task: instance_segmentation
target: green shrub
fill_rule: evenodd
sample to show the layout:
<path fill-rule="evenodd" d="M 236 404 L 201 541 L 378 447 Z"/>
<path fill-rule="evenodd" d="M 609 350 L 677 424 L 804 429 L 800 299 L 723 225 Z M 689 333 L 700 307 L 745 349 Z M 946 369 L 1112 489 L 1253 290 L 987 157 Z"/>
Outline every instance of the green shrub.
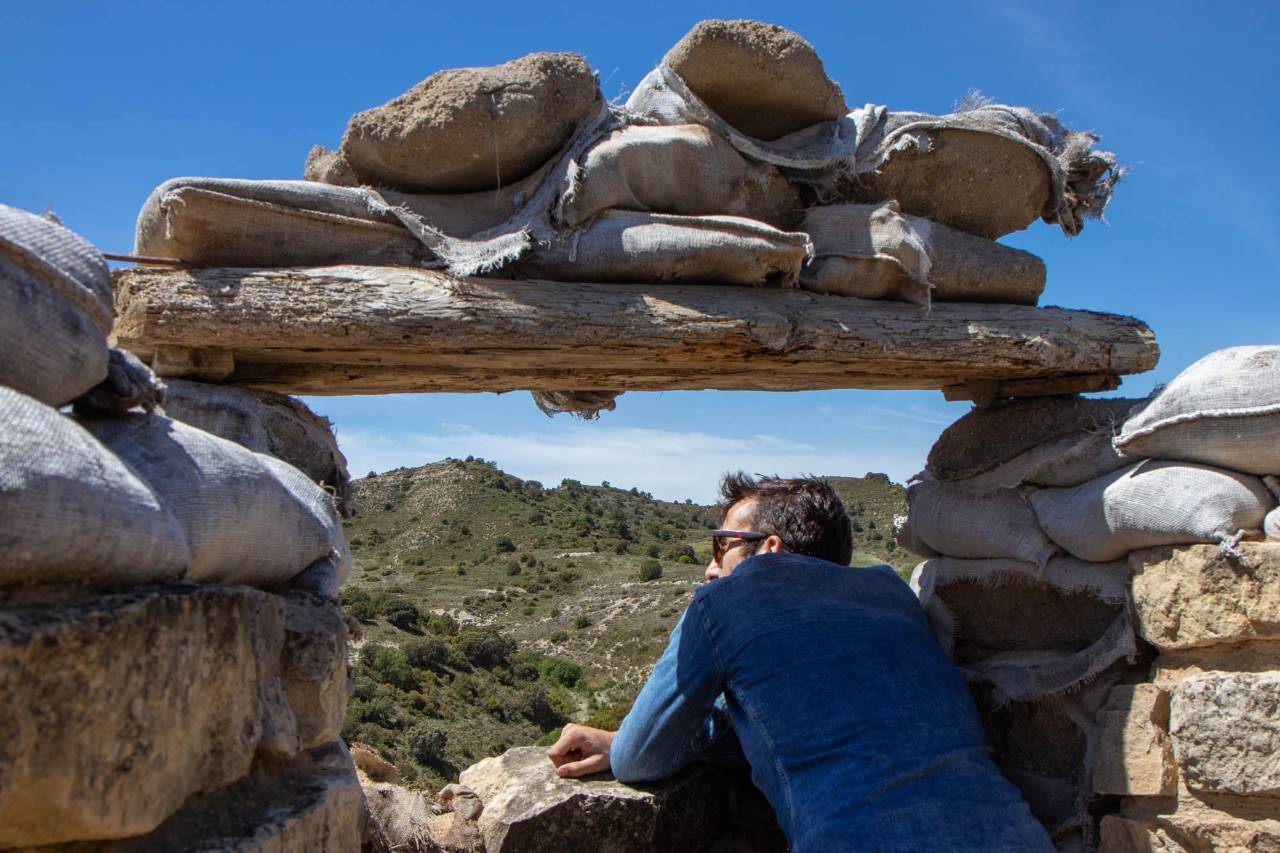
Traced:
<path fill-rule="evenodd" d="M 518 710 L 520 714 L 543 730 L 549 729 L 563 724 L 566 720 L 554 705 L 546 690 L 536 685 L 525 690 L 520 697 Z"/>
<path fill-rule="evenodd" d="M 473 629 L 458 635 L 455 645 L 464 658 L 473 665 L 485 668 L 505 664 L 516 649 L 516 642 L 493 631 L 481 629 Z"/>
<path fill-rule="evenodd" d="M 442 669 L 448 665 L 452 656 L 452 652 L 445 642 L 435 637 L 425 637 L 420 639 L 414 639 L 404 644 L 403 648 L 408 661 L 413 667 L 437 670 Z"/>
<path fill-rule="evenodd" d="M 368 644 L 361 649 L 360 662 L 376 680 L 403 690 L 413 689 L 417 683 L 417 679 L 404 651 L 396 647 L 376 644 Z"/>
<path fill-rule="evenodd" d="M 415 605 L 402 599 L 391 600 L 384 608 L 382 613 L 391 624 L 401 629 L 410 631 L 417 630 L 421 617 L 421 613 Z"/>
<path fill-rule="evenodd" d="M 589 616 L 582 614 L 575 618 L 574 623 L 574 627 L 577 629 L 584 629 L 591 626 L 593 624 L 593 620 Z"/>
<path fill-rule="evenodd" d="M 501 553 L 511 553 L 516 551 L 516 546 L 509 537 L 502 537 L 497 540 L 496 547 L 497 551 Z"/>
<path fill-rule="evenodd" d="M 370 596 L 365 590 L 352 587 L 346 587 L 339 592 L 339 601 L 345 611 L 354 618 L 362 622 L 371 622 L 378 616 L 377 610 Z"/>
<path fill-rule="evenodd" d="M 427 617 L 425 624 L 426 629 L 429 633 L 440 636 L 452 636 L 457 634 L 458 630 L 458 626 L 455 620 L 451 617 L 445 614 L 432 614 Z"/>
<path fill-rule="evenodd" d="M 542 678 L 550 683 L 570 689 L 577 687 L 582 682 L 583 672 L 581 666 L 569 660 L 552 656 L 545 656 L 537 662 L 538 673 Z"/>
<path fill-rule="evenodd" d="M 549 638 L 552 643 L 559 643 L 567 641 L 569 637 L 568 633 L 562 630 L 553 633 Z"/>
<path fill-rule="evenodd" d="M 448 742 L 447 733 L 429 724 L 418 723 L 407 732 L 404 739 L 405 750 L 413 760 L 426 767 L 440 770 L 451 776 L 453 769 L 445 758 L 444 752 Z"/>
<path fill-rule="evenodd" d="M 660 549 L 658 543 L 651 543 L 646 550 L 648 557 L 657 559 L 660 555 Z"/>
<path fill-rule="evenodd" d="M 655 559 L 647 559 L 641 563 L 637 573 L 638 579 L 642 581 L 650 581 L 660 579 L 663 573 L 661 563 Z"/>

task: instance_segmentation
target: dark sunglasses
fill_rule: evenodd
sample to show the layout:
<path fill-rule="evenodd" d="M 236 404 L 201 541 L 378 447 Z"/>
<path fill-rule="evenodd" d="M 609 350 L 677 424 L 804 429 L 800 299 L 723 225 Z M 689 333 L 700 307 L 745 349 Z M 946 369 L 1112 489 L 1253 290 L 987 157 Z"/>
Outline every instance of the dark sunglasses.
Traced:
<path fill-rule="evenodd" d="M 729 549 L 728 540 L 738 539 L 748 543 L 760 541 L 768 538 L 770 534 L 755 532 L 718 529 L 711 531 L 713 560 L 717 563 Z"/>

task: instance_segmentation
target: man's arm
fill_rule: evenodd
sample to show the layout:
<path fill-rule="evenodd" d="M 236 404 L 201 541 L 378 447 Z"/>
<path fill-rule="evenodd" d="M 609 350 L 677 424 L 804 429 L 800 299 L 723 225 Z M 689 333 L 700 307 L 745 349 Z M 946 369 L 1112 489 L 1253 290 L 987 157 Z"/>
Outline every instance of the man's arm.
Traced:
<path fill-rule="evenodd" d="M 572 724 L 566 727 L 561 738 L 548 752 L 561 777 L 584 775 L 612 768 L 616 779 L 626 782 L 652 781 L 670 776 L 707 750 L 727 725 L 723 714 L 713 714 L 713 704 L 723 688 L 707 634 L 693 609 L 687 610 L 673 631 L 667 647 L 616 734 Z"/>

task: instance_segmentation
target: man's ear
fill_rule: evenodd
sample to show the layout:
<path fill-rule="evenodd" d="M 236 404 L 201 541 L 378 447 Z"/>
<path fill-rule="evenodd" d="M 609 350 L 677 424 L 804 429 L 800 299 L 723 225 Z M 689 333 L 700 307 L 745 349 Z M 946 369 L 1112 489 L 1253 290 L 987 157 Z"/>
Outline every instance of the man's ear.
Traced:
<path fill-rule="evenodd" d="M 761 550 L 756 553 L 784 553 L 786 549 L 780 537 L 776 534 L 772 534 L 761 543 Z"/>

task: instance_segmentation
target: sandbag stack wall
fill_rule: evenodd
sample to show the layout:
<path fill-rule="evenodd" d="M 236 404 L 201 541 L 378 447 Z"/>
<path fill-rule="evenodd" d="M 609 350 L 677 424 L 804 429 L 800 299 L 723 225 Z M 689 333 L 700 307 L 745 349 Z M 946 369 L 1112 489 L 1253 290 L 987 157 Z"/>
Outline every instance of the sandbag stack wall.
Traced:
<path fill-rule="evenodd" d="M 164 388 L 137 360 L 108 347 L 112 310 L 108 269 L 93 247 L 53 221 L 0 205 L 0 299 L 7 306 L 0 327 L 0 631 L 0 848 L 182 849 L 273 850 L 357 849 L 363 800 L 353 763 L 339 736 L 348 695 L 346 621 L 333 595 L 351 563 L 331 495 L 298 468 L 163 415 Z"/>
<path fill-rule="evenodd" d="M 1280 745 L 1280 544 L 1262 540 L 1277 516 L 1274 471 L 1280 468 L 1280 347 L 1239 347 L 1210 354 L 1148 400 L 1089 400 L 1073 397 L 1012 401 L 973 411 L 944 432 L 931 451 L 927 469 L 908 490 L 909 512 L 898 526 L 898 544 L 926 558 L 912 580 L 940 640 L 969 679 L 1002 770 L 1017 785 L 1060 848 L 1113 851 L 1263 849 L 1280 841 L 1280 783 L 1274 758 Z"/>

